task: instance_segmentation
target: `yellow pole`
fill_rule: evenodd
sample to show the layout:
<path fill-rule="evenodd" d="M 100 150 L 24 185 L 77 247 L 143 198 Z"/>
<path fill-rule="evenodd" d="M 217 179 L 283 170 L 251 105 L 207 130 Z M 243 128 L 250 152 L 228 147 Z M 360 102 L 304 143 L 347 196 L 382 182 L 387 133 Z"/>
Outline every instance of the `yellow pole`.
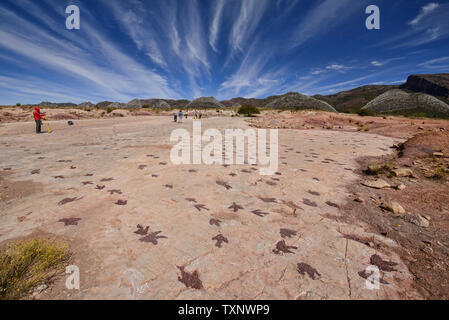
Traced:
<path fill-rule="evenodd" d="M 51 132 L 48 120 L 46 115 L 45 114 L 46 126 L 47 124 L 48 133 L 52 133 Z"/>

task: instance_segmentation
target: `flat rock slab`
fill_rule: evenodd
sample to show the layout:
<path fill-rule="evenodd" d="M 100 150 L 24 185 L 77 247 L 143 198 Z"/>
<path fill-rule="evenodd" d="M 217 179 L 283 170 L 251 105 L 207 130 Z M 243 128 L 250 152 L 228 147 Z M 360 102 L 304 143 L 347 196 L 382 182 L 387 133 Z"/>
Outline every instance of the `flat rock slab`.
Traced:
<path fill-rule="evenodd" d="M 382 189 L 391 188 L 391 185 L 384 180 L 382 179 L 378 179 L 376 180 L 366 180 L 361 183 L 363 185 L 371 188 L 378 189 Z"/>
<path fill-rule="evenodd" d="M 21 182 L 31 187 L 27 193 L 9 193 L 7 201 L 0 200 L 0 242 L 32 235 L 49 235 L 69 242 L 74 264 L 81 269 L 81 290 L 66 290 L 63 276 L 40 296 L 45 299 L 354 299 L 414 298 L 418 295 L 411 286 L 413 277 L 394 252 L 387 256 L 356 239 L 374 237 L 361 229 L 335 219 L 349 197 L 345 187 L 356 182 L 356 158 L 363 156 L 380 156 L 392 151 L 389 146 L 402 142 L 391 138 L 358 132 L 279 130 L 279 156 L 284 158 L 275 175 L 276 186 L 267 184 L 271 177 L 260 177 L 257 166 L 245 165 L 173 165 L 169 158 L 172 144 L 169 139 L 172 131 L 182 127 L 192 132 L 192 123 L 190 119 L 181 124 L 173 123 L 171 117 L 135 117 L 77 121 L 77 126 L 67 126 L 65 121 L 52 122 L 53 134 L 34 135 L 34 123 L 11 123 L 0 127 L 0 144 L 4 145 L 0 157 L 0 168 L 12 168 L 1 176 L 3 187 Z M 377 290 L 366 290 L 365 279 L 358 274 L 370 265 L 370 257 L 376 254 L 385 261 L 395 261 L 395 270 L 384 275 L 386 283 Z M 220 117 L 202 120 L 203 131 L 209 129 L 249 128 L 244 119 Z M 39 151 L 46 159 L 35 166 Z M 88 175 L 91 184 L 83 185 Z M 41 174 L 30 174 L 38 168 Z M 342 230 L 351 237 L 344 238 Z M 72 170 L 65 160 L 77 169 Z"/>

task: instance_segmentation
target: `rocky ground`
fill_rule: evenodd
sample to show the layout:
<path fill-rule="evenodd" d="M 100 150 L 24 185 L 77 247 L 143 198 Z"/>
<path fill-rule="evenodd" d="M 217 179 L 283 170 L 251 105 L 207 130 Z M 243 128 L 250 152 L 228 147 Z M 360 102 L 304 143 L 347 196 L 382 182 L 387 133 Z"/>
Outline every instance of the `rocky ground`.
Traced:
<path fill-rule="evenodd" d="M 104 119 L 128 117 L 157 116 L 172 116 L 174 112 L 166 109 L 134 108 L 121 109 L 119 108 L 115 109 L 99 108 L 94 107 L 90 108 L 49 108 L 41 107 L 41 112 L 46 112 L 48 120 L 52 123 L 54 121 L 69 120 L 73 121 L 91 119 Z M 0 107 L 0 124 L 20 122 L 28 122 L 34 120 L 32 112 L 33 112 L 34 108 L 25 106 L 23 107 Z M 215 109 L 201 110 L 204 117 L 218 116 L 223 115 L 229 115 L 235 112 L 228 110 L 224 110 L 218 113 Z M 187 111 L 190 116 L 193 116 L 194 112 L 189 110 Z"/>
<path fill-rule="evenodd" d="M 425 157 L 411 160 L 412 176 L 393 177 L 391 172 L 367 176 L 362 172 L 368 165 L 384 161 L 398 161 L 397 168 L 404 168 L 396 156 L 401 151 L 405 162 L 407 151 L 427 141 L 400 145 L 418 132 L 431 132 L 438 135 L 438 141 L 446 141 L 440 128 L 449 129 L 448 122 L 413 120 L 397 118 L 365 118 L 325 113 L 282 113 L 272 112 L 251 120 L 227 117 L 204 119 L 203 129 L 247 128 L 251 126 L 285 128 L 279 132 L 280 168 L 274 176 L 260 176 L 256 166 L 240 166 L 172 165 L 168 156 L 172 145 L 169 140 L 171 130 L 182 127 L 192 131 L 191 119 L 182 124 L 174 124 L 169 117 L 142 116 L 79 120 L 71 128 L 63 121 L 52 121 L 52 134 L 34 135 L 34 123 L 28 122 L 1 124 L 0 130 L 0 243 L 27 237 L 45 237 L 62 239 L 70 244 L 74 264 L 81 269 L 81 287 L 79 291 L 66 290 L 64 277 L 31 298 L 50 299 L 402 299 L 447 298 L 447 237 L 447 185 L 444 181 L 435 182 L 427 177 L 437 165 Z M 368 290 L 365 286 L 368 275 L 365 268 L 373 264 L 381 270 L 380 290 Z M 390 186 L 404 185 L 406 189 L 399 191 L 384 184 L 384 189 L 373 189 L 360 183 L 382 179 Z M 396 201 L 406 212 L 391 213 L 379 207 Z M 419 192 L 422 185 L 432 189 L 432 196 L 425 197 Z M 447 151 L 443 145 L 438 161 L 444 161 Z M 440 152 L 435 145 L 424 154 Z"/>
<path fill-rule="evenodd" d="M 338 221 L 352 223 L 362 221 L 368 225 L 368 230 L 376 234 L 380 234 L 396 241 L 399 245 L 395 249 L 414 276 L 414 285 L 424 298 L 437 299 L 449 299 L 449 201 L 449 120 L 409 119 L 398 117 L 356 117 L 349 115 L 330 115 L 325 113 L 305 112 L 300 114 L 284 113 L 280 114 L 269 113 L 262 117 L 250 121 L 255 127 L 273 127 L 307 129 L 325 128 L 329 130 L 367 132 L 404 139 L 404 143 L 390 147 L 395 151 L 387 156 L 377 157 L 364 156 L 358 159 L 359 183 L 349 186 L 348 190 L 352 193 L 347 203 L 341 208 L 339 217 L 333 217 Z M 367 245 L 373 244 L 371 238 L 355 238 L 354 240 Z"/>

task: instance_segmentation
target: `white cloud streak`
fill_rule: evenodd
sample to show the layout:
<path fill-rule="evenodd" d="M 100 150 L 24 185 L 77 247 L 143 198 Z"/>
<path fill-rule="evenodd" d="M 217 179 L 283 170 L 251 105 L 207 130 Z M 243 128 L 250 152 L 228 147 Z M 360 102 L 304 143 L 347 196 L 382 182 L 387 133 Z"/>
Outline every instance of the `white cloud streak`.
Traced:
<path fill-rule="evenodd" d="M 225 8 L 225 0 L 217 0 L 216 6 L 214 8 L 214 17 L 211 25 L 209 39 L 209 43 L 212 48 L 215 52 L 219 52 L 218 51 L 216 44 L 218 37 L 224 6 Z"/>
<path fill-rule="evenodd" d="M 416 16 L 413 20 L 408 23 L 411 25 L 417 25 L 422 19 L 430 14 L 440 6 L 438 3 L 429 3 L 421 8 L 421 11 L 418 16 Z"/>
<path fill-rule="evenodd" d="M 232 29 L 229 40 L 231 48 L 231 52 L 233 53 L 238 50 L 243 50 L 249 39 L 254 33 L 259 24 L 267 10 L 270 0 L 246 0 L 241 2 L 240 11 Z"/>
<path fill-rule="evenodd" d="M 322 1 L 310 11 L 294 33 L 292 40 L 292 49 L 303 44 L 307 41 L 323 33 L 331 31 L 336 25 L 343 23 L 368 2 L 364 0 L 326 0 Z"/>
<path fill-rule="evenodd" d="M 144 92 L 151 96 L 164 97 L 175 96 L 175 92 L 170 89 L 166 79 L 133 60 L 105 40 L 106 38 L 98 33 L 94 27 L 93 29 L 85 19 L 83 23 L 83 30 L 88 31 L 82 34 L 88 36 L 84 41 L 90 42 L 89 51 L 73 44 L 55 37 L 51 35 L 39 26 L 21 18 L 5 9 L 1 13 L 0 46 L 8 50 L 37 63 L 55 72 L 64 73 L 67 78 L 67 84 L 71 85 L 69 79 L 76 78 L 85 85 L 89 83 L 93 85 L 107 97 L 124 101 Z M 108 66 L 104 64 L 99 65 L 95 60 L 100 58 L 109 62 Z M 19 23 L 21 28 L 14 28 Z"/>

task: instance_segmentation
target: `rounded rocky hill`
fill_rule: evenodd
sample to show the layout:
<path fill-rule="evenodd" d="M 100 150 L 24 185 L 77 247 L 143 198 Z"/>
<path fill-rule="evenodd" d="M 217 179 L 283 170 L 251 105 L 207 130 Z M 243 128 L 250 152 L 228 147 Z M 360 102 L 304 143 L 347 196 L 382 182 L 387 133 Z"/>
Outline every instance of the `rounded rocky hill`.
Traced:
<path fill-rule="evenodd" d="M 148 105 L 149 105 L 150 108 L 160 108 L 167 109 L 171 108 L 170 103 L 169 105 L 166 101 L 158 99 L 153 99 L 155 100 L 151 100 Z"/>
<path fill-rule="evenodd" d="M 291 92 L 281 96 L 265 105 L 266 108 L 283 109 L 294 109 L 307 110 L 305 109 L 319 110 L 333 112 L 338 112 L 331 105 L 326 102 L 304 95 L 295 92 Z"/>
<path fill-rule="evenodd" d="M 186 108 L 190 108 L 194 109 L 194 108 L 198 109 L 213 108 L 224 108 L 225 106 L 213 97 L 202 97 L 197 99 L 196 99 L 189 103 L 186 107 Z"/>
<path fill-rule="evenodd" d="M 387 113 L 410 110 L 418 110 L 431 113 L 449 115 L 449 105 L 432 96 L 421 93 L 409 93 L 399 89 L 393 89 L 379 96 L 367 104 L 362 110 L 368 110 L 377 113 Z"/>
<path fill-rule="evenodd" d="M 145 100 L 135 99 L 127 103 L 126 107 L 129 108 L 141 108 L 145 106 L 147 106 L 151 108 L 171 108 L 170 104 L 168 104 L 165 100 L 161 99 L 147 99 Z"/>

